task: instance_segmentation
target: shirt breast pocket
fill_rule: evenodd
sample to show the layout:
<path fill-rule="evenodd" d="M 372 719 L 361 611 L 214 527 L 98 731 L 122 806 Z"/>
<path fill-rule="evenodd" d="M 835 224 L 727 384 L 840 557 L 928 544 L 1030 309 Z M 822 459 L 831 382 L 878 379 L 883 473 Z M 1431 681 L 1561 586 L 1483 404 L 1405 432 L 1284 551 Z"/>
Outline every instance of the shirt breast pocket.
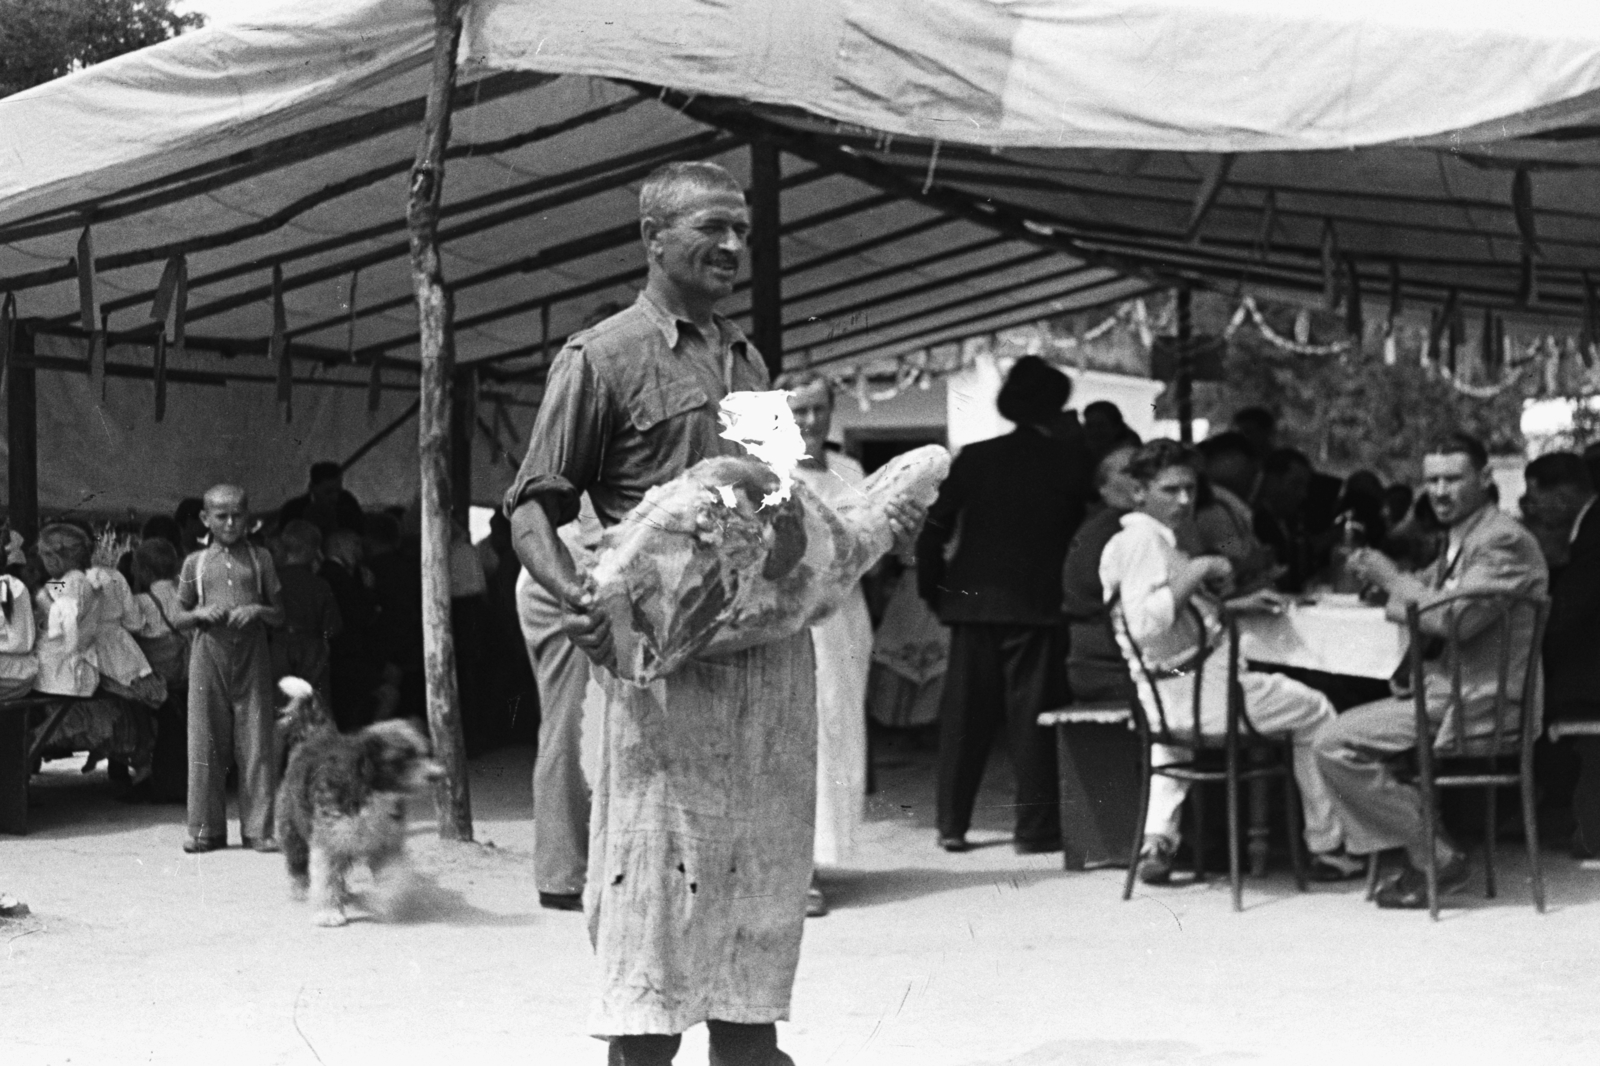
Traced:
<path fill-rule="evenodd" d="M 703 388 L 691 380 L 647 383 L 635 396 L 629 404 L 629 416 L 634 429 L 641 433 L 648 432 L 673 417 L 701 408 L 710 401 Z"/>

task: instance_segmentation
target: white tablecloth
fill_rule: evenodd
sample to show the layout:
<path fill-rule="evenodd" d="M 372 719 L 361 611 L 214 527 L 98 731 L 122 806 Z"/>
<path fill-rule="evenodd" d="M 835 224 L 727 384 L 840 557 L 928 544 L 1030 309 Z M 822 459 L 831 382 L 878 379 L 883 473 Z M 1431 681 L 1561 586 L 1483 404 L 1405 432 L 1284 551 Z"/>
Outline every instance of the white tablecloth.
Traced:
<path fill-rule="evenodd" d="M 1291 606 L 1283 615 L 1255 614 L 1242 615 L 1239 620 L 1242 650 L 1245 660 L 1317 670 L 1337 674 L 1387 680 L 1404 660 L 1408 643 L 1405 628 L 1387 619 L 1381 607 L 1314 604 Z"/>

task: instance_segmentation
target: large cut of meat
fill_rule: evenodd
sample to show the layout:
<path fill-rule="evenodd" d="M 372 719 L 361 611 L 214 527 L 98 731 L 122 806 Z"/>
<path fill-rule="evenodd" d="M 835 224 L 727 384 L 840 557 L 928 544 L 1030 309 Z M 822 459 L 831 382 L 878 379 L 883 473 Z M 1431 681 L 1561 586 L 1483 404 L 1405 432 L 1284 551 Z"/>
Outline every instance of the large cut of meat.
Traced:
<path fill-rule="evenodd" d="M 894 545 L 886 508 L 894 501 L 907 500 L 930 506 L 949 468 L 950 456 L 942 446 L 925 446 L 897 457 L 866 480 L 857 499 L 831 508 L 798 481 L 784 502 L 762 507 L 762 500 L 778 486 L 778 477 L 768 465 L 751 457 L 705 459 L 675 480 L 650 490 L 635 509 L 605 533 L 594 573 L 599 604 L 612 625 L 620 676 L 643 684 L 668 675 L 690 657 L 721 654 L 774 641 L 804 630 L 845 599 L 865 572 Z"/>

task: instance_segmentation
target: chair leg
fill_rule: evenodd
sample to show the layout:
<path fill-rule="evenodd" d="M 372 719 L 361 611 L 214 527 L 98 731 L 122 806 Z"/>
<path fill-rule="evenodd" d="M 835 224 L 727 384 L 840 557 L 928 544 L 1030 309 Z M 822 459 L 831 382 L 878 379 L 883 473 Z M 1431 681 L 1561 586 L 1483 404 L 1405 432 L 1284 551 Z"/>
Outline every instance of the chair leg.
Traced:
<path fill-rule="evenodd" d="M 1225 783 L 1226 787 L 1227 827 L 1229 858 L 1229 874 L 1233 908 L 1237 913 L 1242 911 L 1242 882 L 1239 795 L 1240 784 L 1236 762 L 1230 761 Z"/>
<path fill-rule="evenodd" d="M 1437 822 L 1437 797 L 1433 790 L 1432 778 L 1426 776 L 1418 783 L 1422 799 L 1424 820 L 1424 841 L 1426 855 L 1424 868 L 1429 906 L 1430 918 L 1436 922 L 1439 917 L 1439 908 L 1437 846 L 1438 827 Z"/>
<path fill-rule="evenodd" d="M 1054 728 L 1056 747 L 1056 759 L 1058 783 L 1058 822 L 1063 842 L 1062 855 L 1063 869 L 1070 872 L 1082 868 L 1081 862 L 1076 868 L 1073 863 L 1075 850 L 1072 842 L 1068 838 L 1067 827 L 1070 823 L 1069 785 L 1064 770 L 1066 762 L 1066 726 L 1058 722 Z"/>
<path fill-rule="evenodd" d="M 1532 773 L 1525 767 L 1520 780 L 1521 799 L 1534 902 L 1537 912 L 1541 914 L 1545 912 L 1545 888 L 1542 869 L 1542 859 L 1540 850 Z"/>
<path fill-rule="evenodd" d="M 1205 802 L 1205 784 L 1201 782 L 1193 782 L 1188 791 L 1188 800 L 1190 804 L 1193 827 L 1193 877 L 1196 884 L 1206 881 L 1205 862 L 1205 820 L 1204 816 Z"/>
<path fill-rule="evenodd" d="M 1288 752 L 1290 770 L 1283 777 L 1288 844 L 1292 869 L 1298 891 L 1303 892 L 1308 889 L 1305 852 L 1301 830 L 1301 805 L 1298 787 L 1292 772 L 1292 746 Z"/>
<path fill-rule="evenodd" d="M 1370 902 L 1374 899 L 1378 887 L 1381 852 L 1370 852 L 1367 856 L 1365 899 Z"/>
<path fill-rule="evenodd" d="M 1485 789 L 1486 800 L 1485 831 L 1485 898 L 1494 899 L 1497 893 L 1495 873 L 1495 855 L 1497 832 L 1497 789 L 1491 785 Z"/>
<path fill-rule="evenodd" d="M 1144 827 L 1148 812 L 1150 797 L 1152 769 L 1148 745 L 1144 745 L 1144 752 L 1141 765 L 1141 784 L 1138 814 L 1133 833 L 1133 838 L 1123 894 L 1123 901 L 1131 899 L 1144 837 Z"/>

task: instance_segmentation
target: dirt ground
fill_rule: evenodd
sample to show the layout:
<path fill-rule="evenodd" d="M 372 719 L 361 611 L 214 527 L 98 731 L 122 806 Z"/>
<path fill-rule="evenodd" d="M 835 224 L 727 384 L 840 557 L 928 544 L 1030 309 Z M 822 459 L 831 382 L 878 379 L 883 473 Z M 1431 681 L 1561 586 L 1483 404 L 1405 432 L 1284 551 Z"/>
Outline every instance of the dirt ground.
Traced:
<path fill-rule="evenodd" d="M 990 775 L 972 853 L 950 856 L 933 847 L 930 757 L 903 749 L 884 753 L 856 864 L 828 880 L 834 913 L 808 923 L 792 1014 L 779 1039 L 800 1066 L 1111 1066 L 1358 1061 L 1600 1063 L 1600 873 L 1548 853 L 1550 912 L 1541 918 L 1529 905 L 1524 864 L 1504 845 L 1500 899 L 1464 898 L 1435 926 L 1425 914 L 1376 911 L 1353 884 L 1297 893 L 1283 870 L 1247 887 L 1246 914 L 1231 913 L 1225 880 L 1144 892 L 1123 904 L 1118 871 L 1062 873 L 1058 856 L 1017 857 L 1008 844 L 1004 766 Z M 181 807 L 119 804 L 101 773 L 82 775 L 72 762 L 51 763 L 34 787 L 33 832 L 0 840 L 0 888 L 30 905 L 30 917 L 0 923 L 0 1066 L 217 1062 L 253 1064 L 478 1063 L 597 1064 L 605 1049 L 585 1033 L 592 964 L 581 915 L 540 910 L 531 879 L 530 752 L 511 749 L 473 765 L 477 846 L 439 843 L 428 811 L 413 824 L 419 887 L 405 920 L 314 929 L 304 904 L 289 901 L 280 857 L 239 850 L 184 856 Z M 705 1063 L 703 1029 L 688 1037 L 678 1063 Z"/>

